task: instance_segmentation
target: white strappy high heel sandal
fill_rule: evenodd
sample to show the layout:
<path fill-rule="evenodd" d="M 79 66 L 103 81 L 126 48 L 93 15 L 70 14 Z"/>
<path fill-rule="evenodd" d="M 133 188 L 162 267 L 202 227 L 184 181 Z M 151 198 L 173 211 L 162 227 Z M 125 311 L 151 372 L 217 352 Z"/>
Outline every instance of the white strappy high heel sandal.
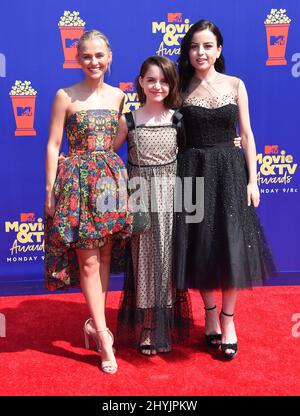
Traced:
<path fill-rule="evenodd" d="M 104 373 L 110 374 L 114 374 L 117 372 L 118 366 L 116 362 L 115 361 L 107 360 L 103 360 L 101 363 L 101 368 Z M 108 333 L 111 339 L 111 342 L 113 353 L 115 353 L 115 349 L 113 348 L 114 338 L 113 334 L 111 332 L 107 327 L 106 329 L 100 330 L 96 330 L 97 333 L 101 333 L 106 332 Z"/>
<path fill-rule="evenodd" d="M 90 345 L 89 338 L 90 336 L 94 341 L 96 345 L 96 348 L 99 353 L 101 352 L 101 346 L 99 342 L 97 337 L 96 332 L 92 318 L 88 318 L 84 324 L 83 328 L 85 343 L 85 347 L 86 349 L 90 349 Z"/>

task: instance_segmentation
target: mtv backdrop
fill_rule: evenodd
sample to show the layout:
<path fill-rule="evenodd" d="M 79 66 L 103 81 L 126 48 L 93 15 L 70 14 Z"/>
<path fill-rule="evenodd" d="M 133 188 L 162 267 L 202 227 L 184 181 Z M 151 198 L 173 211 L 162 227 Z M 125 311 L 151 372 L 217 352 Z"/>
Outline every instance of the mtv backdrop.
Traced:
<path fill-rule="evenodd" d="M 44 253 L 43 210 L 45 181 L 44 162 L 52 100 L 58 88 L 68 86 L 80 80 L 82 76 L 75 59 L 77 41 L 83 31 L 94 28 L 103 31 L 110 39 L 113 51 L 112 70 L 106 81 L 120 87 L 126 94 L 125 112 L 139 107 L 134 81 L 143 60 L 153 54 L 163 55 L 177 61 L 181 39 L 193 23 L 200 18 L 210 19 L 220 27 L 224 37 L 224 51 L 227 67 L 226 72 L 243 79 L 248 88 L 251 119 L 257 145 L 258 180 L 261 193 L 260 215 L 280 271 L 274 282 L 280 284 L 287 284 L 292 275 L 293 283 L 300 284 L 299 225 L 299 121 L 300 83 L 300 2 L 293 0 L 209 0 L 172 0 L 131 0 L 127 1 L 81 0 L 11 0 L 0 4 L 1 25 L 0 68 L 1 188 L 0 223 L 0 286 L 42 282 Z M 119 153 L 126 160 L 126 146 Z"/>

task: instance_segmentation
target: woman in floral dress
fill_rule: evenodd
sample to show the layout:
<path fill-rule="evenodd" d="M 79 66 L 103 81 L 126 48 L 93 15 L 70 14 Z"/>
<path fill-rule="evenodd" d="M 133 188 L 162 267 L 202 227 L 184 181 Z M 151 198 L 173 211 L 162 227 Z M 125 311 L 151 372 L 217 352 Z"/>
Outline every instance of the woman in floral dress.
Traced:
<path fill-rule="evenodd" d="M 126 169 L 118 155 L 113 151 L 112 142 L 117 130 L 119 116 L 124 100 L 124 94 L 118 89 L 104 83 L 104 75 L 111 63 L 112 55 L 108 39 L 101 33 L 93 30 L 84 33 L 78 43 L 78 61 L 85 75 L 82 81 L 68 88 L 58 90 L 53 103 L 46 161 L 45 239 L 46 287 L 51 290 L 63 289 L 80 285 L 88 306 L 92 319 L 88 321 L 84 327 L 87 347 L 89 335 L 93 337 L 101 356 L 101 368 L 106 373 L 113 374 L 118 370 L 113 347 L 113 335 L 106 326 L 105 304 L 108 287 L 112 251 L 130 235 L 131 227 L 131 218 L 127 206 Z M 65 127 L 69 148 L 68 156 L 58 163 L 58 156 Z"/>

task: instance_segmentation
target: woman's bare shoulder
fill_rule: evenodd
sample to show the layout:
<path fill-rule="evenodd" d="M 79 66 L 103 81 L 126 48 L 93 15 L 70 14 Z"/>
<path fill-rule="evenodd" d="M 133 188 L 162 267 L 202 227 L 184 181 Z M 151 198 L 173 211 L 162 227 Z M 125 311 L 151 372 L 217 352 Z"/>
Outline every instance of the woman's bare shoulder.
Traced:
<path fill-rule="evenodd" d="M 235 89 L 237 89 L 239 85 L 242 81 L 239 77 L 231 75 L 225 74 L 221 74 L 222 80 L 223 82 L 228 84 L 230 86 Z"/>
<path fill-rule="evenodd" d="M 108 84 L 105 84 L 105 87 L 107 91 L 109 94 L 114 96 L 114 97 L 122 99 L 123 98 L 125 94 L 124 93 L 120 88 L 112 86 Z"/>
<path fill-rule="evenodd" d="M 77 83 L 70 86 L 61 88 L 57 91 L 62 95 L 64 95 L 70 98 L 78 93 L 81 89 L 81 84 L 79 83 Z"/>

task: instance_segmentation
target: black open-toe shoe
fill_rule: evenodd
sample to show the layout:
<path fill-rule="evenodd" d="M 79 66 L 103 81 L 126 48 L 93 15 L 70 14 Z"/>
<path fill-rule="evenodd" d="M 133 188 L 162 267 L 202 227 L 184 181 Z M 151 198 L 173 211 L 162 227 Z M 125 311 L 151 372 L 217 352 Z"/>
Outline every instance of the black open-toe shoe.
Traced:
<path fill-rule="evenodd" d="M 158 347 L 157 348 L 157 352 L 163 354 L 167 353 L 172 351 L 171 345 L 168 343 L 166 343 Z"/>
<path fill-rule="evenodd" d="M 138 349 L 141 354 L 148 356 L 152 356 L 157 354 L 157 350 L 156 346 L 151 344 L 151 332 L 153 332 L 153 329 L 144 327 L 141 332 L 139 345 Z M 145 342 L 148 338 L 149 339 L 149 343 L 145 343 Z M 146 335 L 146 332 L 150 333 L 148 334 L 150 335 Z"/>
<path fill-rule="evenodd" d="M 218 333 L 216 334 L 205 334 L 205 337 L 206 343 L 209 347 L 217 349 L 221 344 L 222 334 L 218 334 Z M 212 308 L 208 308 L 204 307 L 204 311 L 208 311 L 216 309 L 216 305 L 215 304 Z"/>
<path fill-rule="evenodd" d="M 236 356 L 238 349 L 238 344 L 237 342 L 235 343 L 221 343 L 221 348 L 223 355 L 226 360 L 230 360 L 234 358 Z M 223 315 L 229 317 L 231 317 L 235 314 L 227 314 L 222 309 L 220 315 L 223 314 Z M 233 350 L 233 352 L 227 352 L 228 349 Z"/>

